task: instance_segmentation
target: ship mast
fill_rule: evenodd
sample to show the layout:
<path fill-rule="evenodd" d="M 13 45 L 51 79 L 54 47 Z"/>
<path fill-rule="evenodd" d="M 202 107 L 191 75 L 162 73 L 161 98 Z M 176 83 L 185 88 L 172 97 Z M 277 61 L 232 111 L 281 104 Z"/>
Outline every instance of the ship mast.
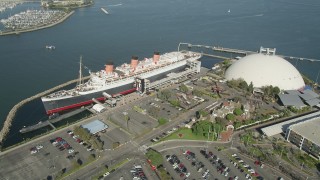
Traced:
<path fill-rule="evenodd" d="M 83 82 L 82 77 L 82 56 L 80 56 L 80 61 L 79 65 L 80 63 L 79 72 L 79 78 L 78 85 L 81 85 L 83 83 L 82 80 Z"/>

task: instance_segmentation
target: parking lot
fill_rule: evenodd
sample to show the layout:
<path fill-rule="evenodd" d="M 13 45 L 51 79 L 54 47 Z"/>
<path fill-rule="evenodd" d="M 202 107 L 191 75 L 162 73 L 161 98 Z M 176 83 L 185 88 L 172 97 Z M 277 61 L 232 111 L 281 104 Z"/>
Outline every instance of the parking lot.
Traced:
<path fill-rule="evenodd" d="M 139 159 L 134 159 L 132 160 L 120 168 L 111 173 L 108 176 L 104 177 L 105 180 L 110 179 L 116 179 L 116 180 L 120 179 L 127 180 L 131 180 L 135 177 L 139 178 L 142 180 L 157 180 L 159 179 L 146 161 Z"/>
<path fill-rule="evenodd" d="M 200 148 L 196 148 L 194 147 L 185 149 L 177 148 L 169 150 L 164 151 L 162 154 L 164 158 L 164 165 L 168 171 L 174 179 L 218 179 L 276 179 L 282 175 L 266 166 L 255 163 L 253 160 L 234 153 L 234 152 L 229 150 L 223 151 L 218 151 L 213 148 L 206 149 L 206 147 Z M 173 160 L 172 155 L 176 156 L 178 160 Z M 187 169 L 178 168 L 182 166 Z"/>

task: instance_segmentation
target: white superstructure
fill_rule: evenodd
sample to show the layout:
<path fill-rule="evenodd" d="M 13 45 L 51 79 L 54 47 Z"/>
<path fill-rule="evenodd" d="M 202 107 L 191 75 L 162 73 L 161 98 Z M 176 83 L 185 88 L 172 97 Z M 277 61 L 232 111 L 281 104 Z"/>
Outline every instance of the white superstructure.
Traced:
<path fill-rule="evenodd" d="M 275 55 L 261 54 L 254 54 L 246 56 L 240 59 L 235 62 L 226 70 L 225 77 L 228 80 L 243 78 L 249 85 L 252 81 L 254 87 L 260 87 L 272 85 L 273 86 L 278 86 L 282 90 L 296 90 L 304 88 L 305 84 L 302 77 L 299 72 L 292 64 L 280 57 Z"/>
<path fill-rule="evenodd" d="M 97 72 L 90 73 L 90 79 L 86 82 L 82 84 L 77 85 L 76 88 L 69 90 L 62 90 L 46 96 L 41 98 L 43 102 L 48 101 L 54 101 L 84 95 L 100 92 L 126 85 L 131 83 L 132 85 L 134 82 L 136 77 L 146 79 L 171 70 L 184 66 L 189 62 L 195 61 L 202 57 L 200 53 L 188 51 L 181 51 L 179 52 L 172 52 L 161 55 L 156 55 L 152 58 L 146 58 L 140 61 L 136 59 L 132 59 L 131 64 L 125 63 L 117 67 L 113 71 L 113 64 L 106 65 L 106 68 Z"/>

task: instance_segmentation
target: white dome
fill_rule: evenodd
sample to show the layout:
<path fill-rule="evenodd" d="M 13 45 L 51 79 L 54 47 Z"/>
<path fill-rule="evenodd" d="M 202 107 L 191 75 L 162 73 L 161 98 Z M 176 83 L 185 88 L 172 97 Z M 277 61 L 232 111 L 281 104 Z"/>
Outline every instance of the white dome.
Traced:
<path fill-rule="evenodd" d="M 261 87 L 270 85 L 274 86 L 278 86 L 282 90 L 297 90 L 303 88 L 305 84 L 302 77 L 296 68 L 292 64 L 280 57 L 273 55 L 256 54 L 252 54 L 242 58 L 234 63 L 226 70 L 225 77 L 228 80 L 243 78 L 249 85 L 251 81 L 254 87 Z"/>

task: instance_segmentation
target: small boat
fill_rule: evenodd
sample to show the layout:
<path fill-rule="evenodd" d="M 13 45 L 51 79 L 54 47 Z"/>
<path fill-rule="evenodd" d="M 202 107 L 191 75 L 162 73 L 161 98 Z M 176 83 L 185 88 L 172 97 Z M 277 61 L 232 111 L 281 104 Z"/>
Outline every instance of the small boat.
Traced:
<path fill-rule="evenodd" d="M 229 13 L 232 11 L 229 9 L 228 12 Z"/>
<path fill-rule="evenodd" d="M 55 48 L 55 46 L 50 45 L 46 45 L 46 49 L 54 50 Z"/>
<path fill-rule="evenodd" d="M 100 9 L 106 14 L 109 14 L 108 11 L 103 8 Z"/>

